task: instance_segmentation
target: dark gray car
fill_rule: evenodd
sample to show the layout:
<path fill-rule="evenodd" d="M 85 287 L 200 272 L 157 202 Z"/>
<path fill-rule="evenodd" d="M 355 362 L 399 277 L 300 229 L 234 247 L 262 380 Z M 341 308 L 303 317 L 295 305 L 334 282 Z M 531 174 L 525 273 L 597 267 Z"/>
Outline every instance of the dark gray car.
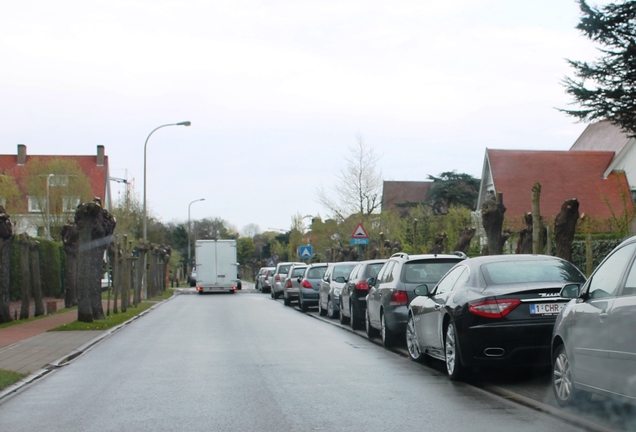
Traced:
<path fill-rule="evenodd" d="M 366 311 L 366 297 L 369 291 L 367 280 L 372 277 L 376 277 L 380 269 L 387 260 L 385 259 L 380 259 L 376 260 L 367 260 L 359 262 L 352 271 L 341 293 L 340 300 L 340 320 L 341 324 L 346 324 L 349 322 L 353 330 L 364 328 L 364 323 Z"/>
<path fill-rule="evenodd" d="M 339 305 L 340 293 L 350 274 L 357 262 L 339 262 L 330 264 L 321 281 L 319 294 L 318 307 L 320 315 L 326 315 L 330 318 L 337 318 L 339 313 Z"/>
<path fill-rule="evenodd" d="M 384 346 L 389 348 L 399 340 L 405 340 L 405 334 L 408 316 L 408 305 L 416 296 L 414 292 L 415 287 L 421 284 L 427 284 L 433 286 L 458 262 L 466 258 L 464 256 L 435 254 L 417 255 L 410 255 L 403 253 L 396 253 L 388 260 L 379 271 L 377 278 L 371 278 L 367 281 L 369 285 L 369 293 L 367 297 L 367 309 L 365 319 L 366 334 L 371 338 L 380 335 Z"/>

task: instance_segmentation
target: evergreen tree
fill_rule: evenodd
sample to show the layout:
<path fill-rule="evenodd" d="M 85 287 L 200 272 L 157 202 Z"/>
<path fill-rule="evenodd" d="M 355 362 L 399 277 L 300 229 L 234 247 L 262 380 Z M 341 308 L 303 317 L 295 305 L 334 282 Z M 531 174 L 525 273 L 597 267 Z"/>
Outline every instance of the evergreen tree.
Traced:
<path fill-rule="evenodd" d="M 451 206 L 465 207 L 471 210 L 475 209 L 480 184 L 480 180 L 475 178 L 468 174 L 453 172 L 443 172 L 437 177 L 430 175 L 427 177 L 434 182 L 428 197 L 428 201 L 432 208 L 435 214 L 446 214 Z"/>
<path fill-rule="evenodd" d="M 636 136 L 636 1 L 625 1 L 618 3 L 612 3 L 599 7 L 591 7 L 583 0 L 579 0 L 582 16 L 577 28 L 589 39 L 598 44 L 602 56 L 595 61 L 591 62 L 567 60 L 575 70 L 575 78 L 566 77 L 564 83 L 566 90 L 573 98 L 579 109 L 561 111 L 585 121 L 608 120 L 620 127 L 630 135 Z"/>

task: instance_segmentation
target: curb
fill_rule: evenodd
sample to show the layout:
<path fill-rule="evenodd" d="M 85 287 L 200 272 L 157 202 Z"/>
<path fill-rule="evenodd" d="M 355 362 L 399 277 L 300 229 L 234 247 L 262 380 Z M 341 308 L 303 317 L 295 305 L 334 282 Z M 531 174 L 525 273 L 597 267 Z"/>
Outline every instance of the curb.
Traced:
<path fill-rule="evenodd" d="M 106 330 L 100 335 L 64 356 L 50 363 L 43 368 L 38 370 L 14 384 L 0 391 L 0 403 L 4 402 L 4 400 L 16 394 L 28 386 L 41 378 L 58 369 L 68 365 L 73 360 L 77 358 L 104 339 L 138 319 L 144 316 L 168 301 L 173 299 L 182 292 L 175 290 L 173 295 L 169 298 L 162 301 L 154 305 L 126 321 L 108 330 Z"/>

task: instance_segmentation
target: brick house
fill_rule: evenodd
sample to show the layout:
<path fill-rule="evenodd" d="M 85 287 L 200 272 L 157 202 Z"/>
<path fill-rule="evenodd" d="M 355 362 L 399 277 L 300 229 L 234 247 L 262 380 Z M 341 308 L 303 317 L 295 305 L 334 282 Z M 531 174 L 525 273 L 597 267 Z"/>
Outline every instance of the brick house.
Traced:
<path fill-rule="evenodd" d="M 47 193 L 42 193 L 43 196 L 30 196 L 27 191 L 26 166 L 31 162 L 35 161 L 45 164 L 54 161 L 74 161 L 88 180 L 92 197 L 100 197 L 104 208 L 111 210 L 111 197 L 108 159 L 103 145 L 98 145 L 96 154 L 91 156 L 45 155 L 28 155 L 26 145 L 18 143 L 17 154 L 8 154 L 0 155 L 0 175 L 14 179 L 19 191 L 19 196 L 9 204 L 6 196 L 0 196 L 0 205 L 4 206 L 10 215 L 15 227 L 15 233 L 27 232 L 31 236 L 46 237 L 48 227 L 52 218 L 47 219 L 45 215 L 53 206 L 47 208 L 47 198 L 51 196 L 50 188 L 63 188 L 69 181 L 68 176 L 51 173 L 43 178 L 47 185 Z M 64 201 L 58 206 L 64 214 L 57 214 L 59 220 L 71 217 L 81 198 L 71 193 L 67 196 L 59 197 Z"/>
<path fill-rule="evenodd" d="M 489 194 L 503 193 L 503 199 L 506 209 L 506 226 L 516 231 L 524 227 L 523 216 L 532 209 L 532 186 L 538 182 L 542 185 L 540 205 L 541 214 L 545 219 L 545 223 L 551 225 L 558 214 L 564 201 L 571 198 L 578 198 L 580 205 L 580 213 L 585 213 L 597 222 L 595 230 L 603 231 L 612 226 L 606 222 L 625 211 L 633 213 L 634 206 L 626 173 L 621 170 L 609 170 L 615 158 L 615 151 L 591 151 L 587 150 L 567 151 L 539 151 L 486 149 L 477 207 L 478 211 Z"/>

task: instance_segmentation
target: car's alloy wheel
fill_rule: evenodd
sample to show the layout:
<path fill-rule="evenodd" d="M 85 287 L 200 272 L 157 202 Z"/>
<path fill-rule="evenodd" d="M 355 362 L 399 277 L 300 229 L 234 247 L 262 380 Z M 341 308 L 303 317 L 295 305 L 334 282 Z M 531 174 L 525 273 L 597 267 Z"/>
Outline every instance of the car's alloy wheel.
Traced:
<path fill-rule="evenodd" d="M 332 319 L 337 318 L 337 314 L 338 314 L 335 310 L 335 308 L 333 302 L 331 298 L 329 298 L 327 304 L 327 316 Z"/>
<path fill-rule="evenodd" d="M 342 309 L 341 309 L 339 313 L 339 320 L 342 325 L 345 325 L 349 323 L 349 318 L 345 316 Z"/>
<path fill-rule="evenodd" d="M 378 330 L 377 330 L 371 326 L 370 319 L 368 309 L 365 315 L 365 327 L 367 335 L 369 338 L 373 338 L 378 336 Z"/>
<path fill-rule="evenodd" d="M 556 350 L 553 361 L 552 372 L 552 386 L 555 397 L 559 405 L 564 407 L 569 405 L 584 395 L 584 393 L 574 387 L 573 382 L 571 364 L 566 351 L 564 345 L 560 345 Z"/>
<path fill-rule="evenodd" d="M 447 329 L 444 343 L 445 359 L 448 374 L 450 379 L 454 381 L 461 379 L 464 371 L 458 351 L 458 348 L 455 325 L 453 323 L 449 323 Z"/>
<path fill-rule="evenodd" d="M 406 339 L 407 349 L 410 357 L 413 361 L 420 362 L 424 361 L 425 354 L 423 354 L 420 348 L 415 327 L 414 317 L 411 314 L 408 319 L 406 330 Z"/>
<path fill-rule="evenodd" d="M 386 323 L 385 314 L 381 313 L 380 317 L 381 323 L 381 330 L 380 328 L 382 342 L 384 347 L 387 348 L 392 347 L 395 343 L 395 336 L 390 331 L 387 327 Z"/>

